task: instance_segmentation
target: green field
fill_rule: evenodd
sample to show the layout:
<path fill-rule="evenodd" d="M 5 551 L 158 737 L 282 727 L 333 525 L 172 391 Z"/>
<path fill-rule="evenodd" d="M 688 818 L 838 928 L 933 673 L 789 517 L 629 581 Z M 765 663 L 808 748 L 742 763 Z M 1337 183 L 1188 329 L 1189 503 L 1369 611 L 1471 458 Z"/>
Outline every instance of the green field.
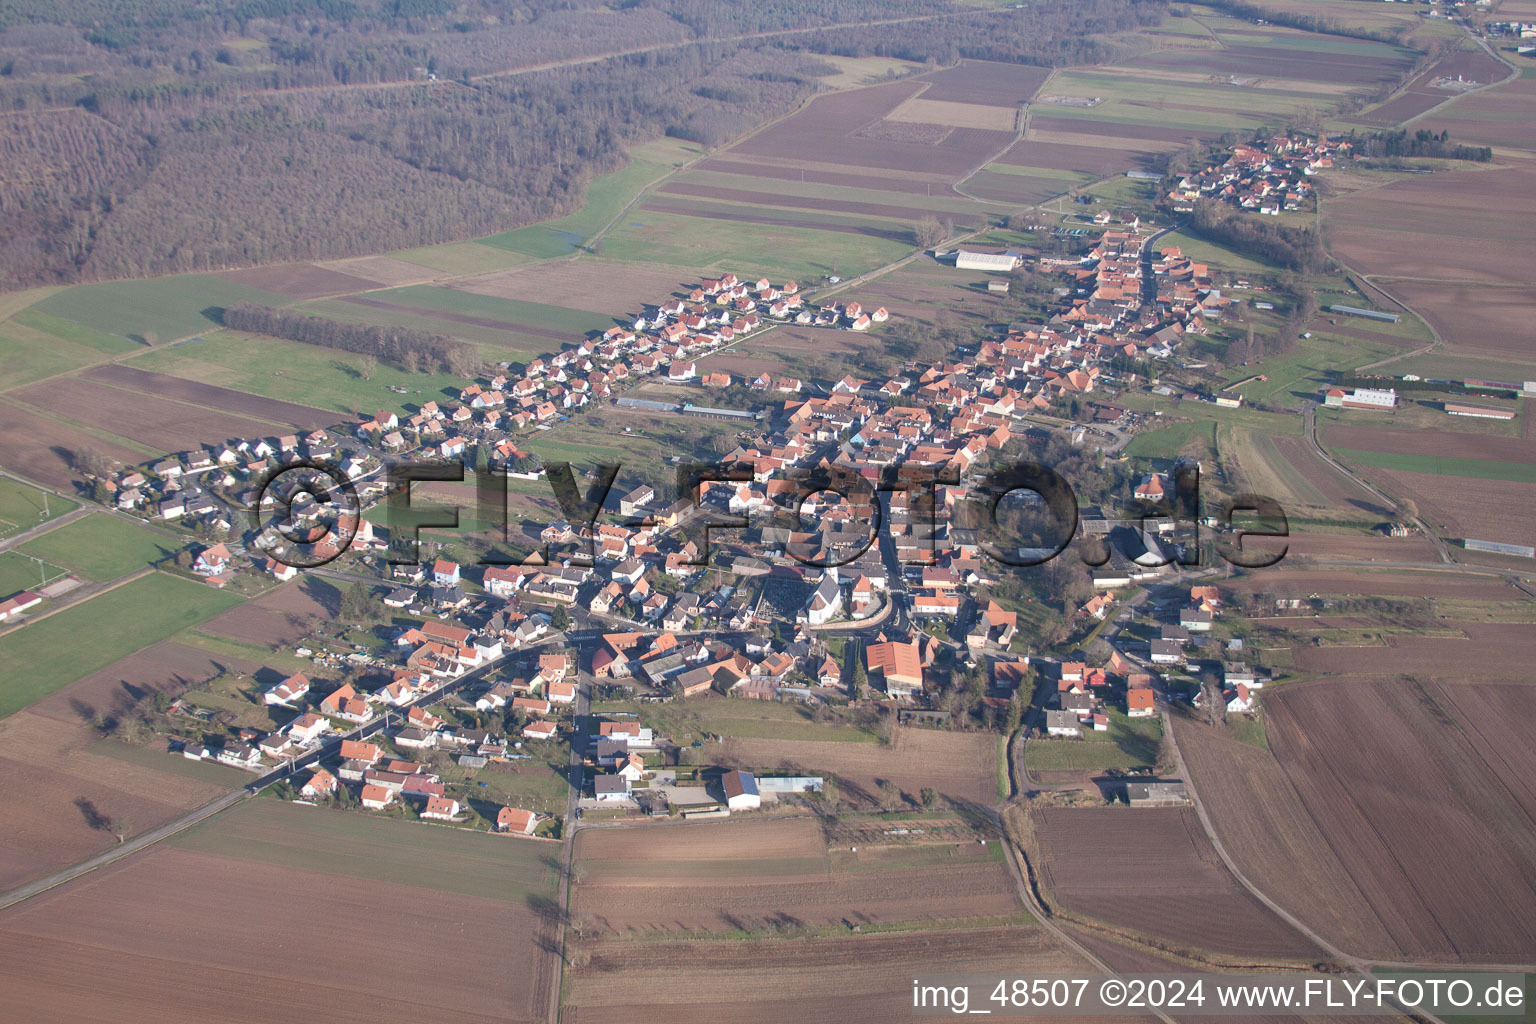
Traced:
<path fill-rule="evenodd" d="M 246 785 L 251 781 L 251 774 L 240 769 L 206 760 L 193 761 L 181 756 L 166 753 L 163 748 L 131 745 L 112 738 L 104 738 L 88 748 L 90 752 L 171 775 L 227 786 L 232 789 Z"/>
<path fill-rule="evenodd" d="M 1415 472 L 1457 477 L 1528 483 L 1536 483 L 1536 466 L 1492 460 L 1425 456 L 1340 448 L 1333 448 L 1334 454 L 1357 464 L 1382 469 Z"/>
<path fill-rule="evenodd" d="M 478 346 L 484 359 L 496 361 L 526 361 L 536 355 L 549 353 L 561 347 L 560 339 L 519 332 L 510 321 L 504 328 L 451 320 L 434 314 L 423 314 L 365 306 L 336 299 L 313 301 L 300 307 L 303 312 L 343 322 L 389 327 L 400 327 L 451 336 Z"/>
<path fill-rule="evenodd" d="M 23 546 L 22 551 L 68 567 L 86 578 L 97 581 L 112 580 L 174 555 L 181 546 L 176 540 L 153 532 L 145 527 L 111 514 L 98 513 L 70 523 L 63 527 L 49 532 Z"/>
<path fill-rule="evenodd" d="M 1171 459 L 1181 454 L 1194 452 L 1209 453 L 1214 443 L 1214 426 L 1209 420 L 1178 423 L 1136 435 L 1124 448 L 1124 453 L 1131 457 Z"/>
<path fill-rule="evenodd" d="M 559 847 L 454 829 L 432 827 L 363 812 L 301 806 L 273 799 L 253 799 L 242 803 L 170 839 L 179 848 L 265 864 L 313 870 L 384 883 L 520 903 L 532 895 L 553 896 L 555 883 L 554 866 Z"/>
<path fill-rule="evenodd" d="M 1330 337 L 1313 329 L 1311 338 L 1298 340 L 1292 350 L 1278 358 L 1266 358 L 1259 366 L 1235 367 L 1223 373 L 1223 379 L 1229 382 L 1253 375 L 1256 369 L 1269 379 L 1263 381 L 1255 380 L 1235 390 L 1247 400 L 1294 405 L 1314 397 L 1318 390 L 1329 384 L 1336 372 L 1347 371 L 1390 355 L 1396 349 L 1382 343 L 1344 337 Z"/>
<path fill-rule="evenodd" d="M 0 683 L 0 717 L 4 717 L 65 686 L 186 627 L 209 618 L 240 603 L 240 597 L 159 572 L 97 596 L 0 637 L 0 665 L 6 666 L 4 683 Z"/>
<path fill-rule="evenodd" d="M 0 554 L 0 598 L 5 598 L 24 590 L 34 590 L 69 573 L 66 568 L 48 561 L 42 566 L 16 551 L 8 550 Z"/>
<path fill-rule="evenodd" d="M 47 522 L 77 508 L 78 504 L 72 500 L 44 492 L 38 489 L 8 477 L 0 477 L 0 537 Z"/>
<path fill-rule="evenodd" d="M 35 311 L 102 332 L 139 342 L 161 344 L 217 327 L 213 312 L 238 301 L 269 305 L 288 305 L 288 298 L 203 273 L 150 279 L 77 285 L 47 297 L 31 308 Z"/>
<path fill-rule="evenodd" d="M 1258 275 L 1279 271 L 1277 265 L 1264 261 L 1259 261 L 1216 243 L 1207 241 L 1184 230 L 1172 232 L 1159 241 L 1159 247 L 1164 250 L 1174 247 L 1180 248 L 1184 254 L 1194 260 L 1207 263 L 1215 270 L 1229 273 Z"/>
<path fill-rule="evenodd" d="M 534 257 L 477 242 L 460 242 L 426 247 L 394 253 L 392 257 L 450 275 L 468 275 L 523 266 L 535 261 Z"/>
<path fill-rule="evenodd" d="M 452 375 L 407 373 L 381 362 L 375 368 L 372 380 L 363 380 L 358 368 L 359 356 L 285 340 L 219 330 L 202 342 L 159 349 L 134 358 L 131 366 L 267 397 L 345 413 L 411 406 L 456 396 L 467 381 Z M 388 390 L 391 386 L 407 388 L 404 396 Z"/>
<path fill-rule="evenodd" d="M 687 216 L 635 209 L 605 236 L 604 256 L 615 259 L 673 265 L 700 274 L 728 269 L 742 276 L 762 274 L 774 280 L 793 279 L 804 285 L 832 273 L 847 277 L 893 261 L 912 252 L 911 244 L 854 233 L 821 231 L 803 227 L 785 227 Z"/>
<path fill-rule="evenodd" d="M 1118 768 L 1124 769 L 1156 765 L 1162 732 L 1161 718 L 1131 719 L 1112 708 L 1108 713 L 1110 720 L 1108 732 L 1086 731 L 1082 740 L 1064 739 L 1026 740 L 1024 757 L 1027 768 L 1032 771 L 1090 771 Z"/>
<path fill-rule="evenodd" d="M 482 244 L 543 259 L 570 255 L 587 243 L 651 182 L 668 171 L 667 165 L 637 160 L 620 171 L 598 177 L 589 184 L 582 209 L 568 216 L 477 240 Z"/>
<path fill-rule="evenodd" d="M 594 704 L 594 713 L 619 711 L 637 713 L 641 721 L 657 733 L 681 744 L 691 743 L 707 734 L 728 737 L 855 742 L 874 742 L 877 738 L 873 731 L 845 720 L 831 719 L 823 723 L 813 722 L 810 708 L 797 704 L 739 699 L 709 694 L 665 704 L 622 702 Z"/>
<path fill-rule="evenodd" d="M 565 332 L 574 335 L 605 330 L 616 325 L 613 316 L 534 302 L 501 298 L 429 285 L 417 285 L 370 293 L 369 297 L 402 305 L 462 315 L 504 321 L 511 330 L 524 327 Z"/>

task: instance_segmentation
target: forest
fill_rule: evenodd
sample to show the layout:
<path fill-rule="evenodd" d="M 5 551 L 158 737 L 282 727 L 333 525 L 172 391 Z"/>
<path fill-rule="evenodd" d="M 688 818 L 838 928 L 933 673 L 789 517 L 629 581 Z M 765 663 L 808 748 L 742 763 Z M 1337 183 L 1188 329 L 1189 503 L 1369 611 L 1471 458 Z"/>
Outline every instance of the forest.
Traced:
<path fill-rule="evenodd" d="M 703 0 L 637 0 L 613 6 L 593 0 L 290 0 L 0 0 L 0 161 L 0 289 L 360 255 L 487 235 L 573 211 L 593 177 L 624 166 L 627 146 L 665 133 L 714 146 L 798 105 L 834 69 L 817 54 L 876 53 L 943 62 L 963 56 L 1046 64 L 1089 61 L 1128 45 L 1104 37 L 1163 17 L 1163 0 L 1047 0 L 1020 10 L 978 10 L 943 0 L 782 0 L 726 5 Z"/>
<path fill-rule="evenodd" d="M 1464 145 L 1451 142 L 1448 129 L 1438 133 L 1425 129 L 1419 129 L 1410 136 L 1406 129 L 1378 132 L 1363 136 L 1350 135 L 1357 155 L 1365 157 L 1406 158 L 1438 158 L 1480 162 L 1490 162 L 1494 153 L 1491 148 Z"/>
<path fill-rule="evenodd" d="M 1250 215 L 1245 215 L 1217 200 L 1201 199 L 1195 206 L 1190 226 L 1195 233 L 1209 240 L 1293 271 L 1312 272 L 1321 269 L 1327 261 L 1320 238 L 1316 230 L 1281 226 Z"/>

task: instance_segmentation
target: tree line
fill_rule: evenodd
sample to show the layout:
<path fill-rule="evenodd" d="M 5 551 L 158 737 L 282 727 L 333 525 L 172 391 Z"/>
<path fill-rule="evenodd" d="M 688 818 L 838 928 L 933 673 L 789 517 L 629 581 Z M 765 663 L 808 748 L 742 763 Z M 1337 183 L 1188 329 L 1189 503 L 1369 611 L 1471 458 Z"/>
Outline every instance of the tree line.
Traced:
<path fill-rule="evenodd" d="M 482 361 L 479 352 L 473 345 L 445 336 L 404 327 L 351 324 L 283 309 L 247 303 L 236 303 L 224 309 L 221 319 L 224 325 L 236 330 L 273 336 L 306 344 L 373 356 L 413 373 L 442 373 L 468 378 L 478 372 Z"/>

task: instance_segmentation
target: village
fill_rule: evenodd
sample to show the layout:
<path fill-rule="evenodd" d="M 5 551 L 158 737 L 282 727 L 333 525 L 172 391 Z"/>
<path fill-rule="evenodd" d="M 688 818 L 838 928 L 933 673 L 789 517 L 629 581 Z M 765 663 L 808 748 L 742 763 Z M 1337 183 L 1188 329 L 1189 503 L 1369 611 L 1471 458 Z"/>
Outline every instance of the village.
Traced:
<path fill-rule="evenodd" d="M 828 382 L 764 375 L 750 381 L 698 370 L 695 360 L 781 322 L 864 333 L 891 316 L 853 301 L 807 304 L 797 284 L 710 278 L 583 343 L 466 384 L 453 402 L 426 401 L 407 413 L 380 411 L 348 428 L 231 442 L 122 470 L 104 485 L 115 507 L 165 523 L 190 523 L 202 538 L 185 568 L 217 589 L 262 576 L 289 582 L 308 566 L 364 587 L 382 619 L 378 642 L 312 654 L 324 687 L 304 674 L 287 675 L 260 695 L 266 710 L 293 716 L 273 731 L 203 728 L 179 753 L 236 766 L 291 787 L 296 800 L 345 799 L 365 809 L 526 834 L 558 829 L 559 813 L 486 802 L 481 770 L 569 755 L 572 807 L 707 811 L 752 807 L 761 794 L 816 794 L 822 777 L 716 771 L 682 766 L 680 748 L 633 717 L 599 718 L 586 710 L 594 692 L 665 702 L 712 696 L 822 706 L 844 715 L 866 707 L 936 725 L 1028 707 L 1041 737 L 1078 738 L 1108 729 L 1108 706 L 1128 719 L 1151 717 L 1161 673 L 1204 664 L 1210 651 L 1185 651 L 1202 627 L 1179 622 L 1099 666 L 1059 662 L 1017 640 L 1018 613 L 985 596 L 1000 578 L 965 516 L 972 478 L 1050 436 L 1031 416 L 1067 424 L 1071 444 L 1085 446 L 1124 411 L 1089 398 L 1099 385 L 1147 386 L 1145 374 L 1228 305 L 1205 268 L 1134 223 L 1107 230 L 1079 256 L 1040 261 L 1065 280 L 1059 307 L 1043 322 L 1016 325 L 952 360 L 874 380 L 850 375 Z M 595 402 L 642 402 L 624 393 L 648 379 L 718 391 L 739 384 L 763 397 L 757 414 L 683 403 L 676 409 L 741 419 L 735 448 L 719 460 L 731 479 L 704 480 L 690 497 L 641 484 L 601 504 L 611 522 L 555 520 L 533 529 L 550 557 L 468 566 L 446 558 L 387 567 L 388 533 L 365 516 L 387 494 L 386 467 L 396 459 L 483 459 L 511 476 L 540 480 L 543 468 L 523 449 L 529 435 Z M 1107 545 L 1109 560 L 1092 571 L 1089 598 L 1069 613 L 1078 633 L 1101 632 L 1120 588 L 1171 581 L 1189 537 L 1169 513 L 1174 467 L 1138 477 L 1120 510 L 1082 509 L 1084 532 Z M 1244 713 L 1259 682 L 1239 664 L 1217 657 L 1218 684 L 1162 692 Z M 895 488 L 878 509 L 883 537 L 869 531 L 876 497 L 824 488 L 808 495 L 805 477 L 831 468 L 871 490 L 876 480 L 933 478 L 930 509 L 920 488 Z M 989 273 L 1013 270 L 1021 255 L 960 250 L 936 255 Z M 1196 593 L 1191 606 L 1208 628 L 1218 598 Z M 960 700 L 960 679 L 985 677 L 980 701 Z M 330 476 L 354 501 L 316 500 Z M 260 509 L 263 529 L 245 535 L 251 508 Z"/>

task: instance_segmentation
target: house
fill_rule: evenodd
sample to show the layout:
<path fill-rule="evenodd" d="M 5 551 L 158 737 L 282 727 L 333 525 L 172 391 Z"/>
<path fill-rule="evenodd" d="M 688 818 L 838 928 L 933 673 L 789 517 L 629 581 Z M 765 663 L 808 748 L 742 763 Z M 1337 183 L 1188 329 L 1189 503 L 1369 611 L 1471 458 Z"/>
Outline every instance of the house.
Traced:
<path fill-rule="evenodd" d="M 1080 719 L 1074 711 L 1052 709 L 1045 712 L 1047 729 L 1047 735 L 1055 737 L 1080 737 L 1082 733 Z"/>
<path fill-rule="evenodd" d="M 289 736 L 294 742 L 304 745 L 312 744 L 332 728 L 328 720 L 314 713 L 308 713 L 290 724 L 287 728 Z"/>
<path fill-rule="evenodd" d="M 326 770 L 317 768 L 299 791 L 302 796 L 309 798 L 323 798 L 331 796 L 337 791 L 339 784 L 336 778 Z"/>
<path fill-rule="evenodd" d="M 495 828 L 496 832 L 523 835 L 532 835 L 538 817 L 531 811 L 509 807 L 502 807 L 497 814 Z"/>
<path fill-rule="evenodd" d="M 460 805 L 457 800 L 441 796 L 429 796 L 425 807 L 420 813 L 420 817 L 425 819 L 442 820 L 453 820 L 460 812 Z"/>
<path fill-rule="evenodd" d="M 752 774 L 744 771 L 731 771 L 722 776 L 722 787 L 725 794 L 727 807 L 731 810 L 755 809 L 761 807 L 761 800 L 756 780 Z"/>
<path fill-rule="evenodd" d="M 377 745 L 373 743 L 351 740 L 342 740 L 339 755 L 344 760 L 354 760 L 369 764 L 375 763 L 383 758 L 383 750 Z"/>
<path fill-rule="evenodd" d="M 265 705 L 274 705 L 291 706 L 293 702 L 302 698 L 310 691 L 311 683 L 304 674 L 295 674 L 282 681 L 264 694 L 263 700 Z"/>
<path fill-rule="evenodd" d="M 436 586 L 443 587 L 456 587 L 460 581 L 460 568 L 457 563 L 443 559 L 437 559 L 433 566 L 433 581 Z"/>
<path fill-rule="evenodd" d="M 522 731 L 522 738 L 533 740 L 546 740 L 553 739 L 558 731 L 555 722 L 543 721 L 535 721 L 527 724 Z"/>
<path fill-rule="evenodd" d="M 1133 718 L 1141 718 L 1152 717 L 1155 712 L 1154 690 L 1144 687 L 1132 687 L 1127 690 L 1127 716 Z"/>
<path fill-rule="evenodd" d="M 230 566 L 231 554 L 225 545 L 221 543 L 204 549 L 196 558 L 192 567 L 192 572 L 205 577 L 213 577 L 221 575 Z"/>
<path fill-rule="evenodd" d="M 1209 632 L 1213 625 L 1213 616 L 1211 612 L 1199 609 L 1187 608 L 1180 613 L 1180 626 L 1193 632 Z"/>
<path fill-rule="evenodd" d="M 1234 688 L 1224 691 L 1223 697 L 1226 702 L 1226 710 L 1230 713 L 1251 713 L 1255 708 L 1255 700 L 1246 684 L 1238 684 Z"/>
<path fill-rule="evenodd" d="M 381 810 L 388 806 L 393 800 L 395 795 L 394 791 L 376 784 L 366 784 L 362 787 L 361 800 L 364 808 L 374 810 Z"/>
<path fill-rule="evenodd" d="M 1150 660 L 1157 664 L 1177 664 L 1182 658 L 1181 644 L 1177 640 L 1159 639 L 1152 639 L 1150 643 Z"/>
<path fill-rule="evenodd" d="M 594 794 L 597 801 L 602 802 L 616 802 L 629 799 L 631 794 L 630 780 L 619 774 L 606 774 L 597 776 L 594 780 Z"/>

